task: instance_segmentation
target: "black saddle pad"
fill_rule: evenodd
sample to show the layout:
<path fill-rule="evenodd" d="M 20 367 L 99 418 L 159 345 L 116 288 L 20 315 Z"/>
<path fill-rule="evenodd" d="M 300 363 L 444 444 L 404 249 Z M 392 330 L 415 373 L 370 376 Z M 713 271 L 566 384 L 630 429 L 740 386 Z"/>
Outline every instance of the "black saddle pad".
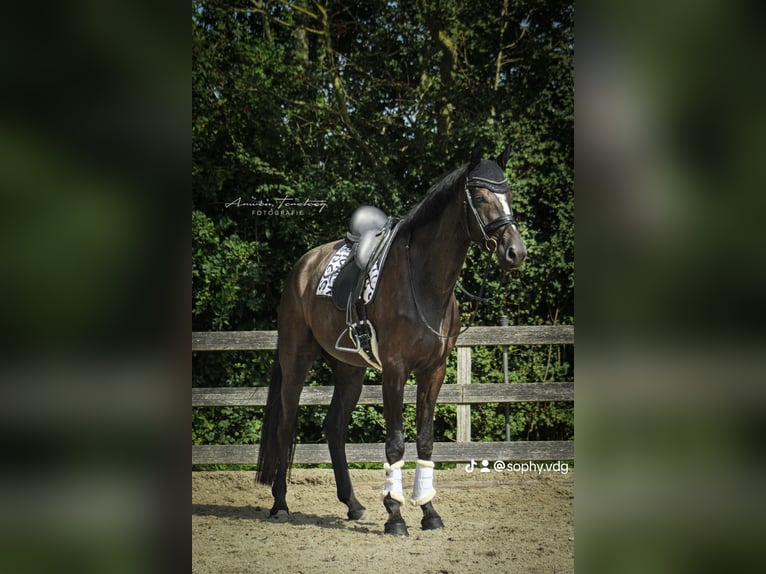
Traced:
<path fill-rule="evenodd" d="M 359 276 L 362 272 L 355 263 L 353 255 L 351 255 L 339 272 L 332 288 L 332 299 L 336 307 L 340 310 L 345 311 L 347 307 L 348 301 L 352 291 L 356 285 Z"/>

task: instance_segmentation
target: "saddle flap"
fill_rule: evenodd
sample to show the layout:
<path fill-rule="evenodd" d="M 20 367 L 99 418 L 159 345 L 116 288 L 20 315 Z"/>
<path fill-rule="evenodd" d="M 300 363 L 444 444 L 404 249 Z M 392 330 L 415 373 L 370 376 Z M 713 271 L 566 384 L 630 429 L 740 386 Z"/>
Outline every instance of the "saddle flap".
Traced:
<path fill-rule="evenodd" d="M 346 310 L 348 305 L 351 294 L 355 287 L 362 271 L 350 257 L 340 270 L 333 284 L 331 296 L 334 304 L 340 310 Z"/>

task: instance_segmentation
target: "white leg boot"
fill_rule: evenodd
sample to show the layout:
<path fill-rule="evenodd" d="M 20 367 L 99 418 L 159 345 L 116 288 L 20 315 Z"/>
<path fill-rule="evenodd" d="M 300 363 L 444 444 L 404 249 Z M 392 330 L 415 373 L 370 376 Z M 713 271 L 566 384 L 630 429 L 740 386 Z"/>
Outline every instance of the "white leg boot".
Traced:
<path fill-rule="evenodd" d="M 416 464 L 415 482 L 411 502 L 413 506 L 420 506 L 432 500 L 436 493 L 433 484 L 433 478 L 434 462 L 417 459 Z"/>
<path fill-rule="evenodd" d="M 390 494 L 391 498 L 403 505 L 404 501 L 402 482 L 402 468 L 405 464 L 403 459 L 393 464 L 385 463 L 384 465 L 384 469 L 386 473 L 386 479 L 384 489 L 381 493 L 383 498 Z"/>

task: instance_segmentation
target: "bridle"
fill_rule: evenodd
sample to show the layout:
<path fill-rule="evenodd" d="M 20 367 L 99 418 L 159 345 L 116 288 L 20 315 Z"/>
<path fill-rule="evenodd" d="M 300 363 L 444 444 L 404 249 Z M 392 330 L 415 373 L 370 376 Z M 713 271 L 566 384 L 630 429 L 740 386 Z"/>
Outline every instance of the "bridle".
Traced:
<path fill-rule="evenodd" d="M 413 279 L 412 264 L 410 252 L 411 230 L 406 245 L 406 250 L 411 292 L 421 322 L 436 336 L 441 339 L 450 339 L 458 337 L 468 329 L 476 316 L 482 302 L 490 301 L 483 297 L 489 274 L 492 254 L 496 252 L 498 245 L 497 241 L 493 236 L 498 230 L 508 225 L 517 226 L 512 212 L 498 217 L 486 224 L 484 222 L 475 206 L 471 189 L 476 188 L 482 188 L 487 189 L 498 195 L 503 195 L 509 191 L 509 185 L 506 179 L 494 180 L 477 176 L 467 177 L 465 185 L 465 199 L 463 203 L 465 214 L 465 228 L 469 238 L 474 241 L 471 235 L 468 211 L 469 207 L 482 234 L 484 246 L 488 253 L 487 261 L 483 276 L 481 287 L 478 296 L 469 293 L 458 281 L 456 286 L 477 303 L 466 326 L 456 335 L 443 335 L 429 324 L 418 302 Z"/>
<path fill-rule="evenodd" d="M 485 188 L 499 195 L 507 193 L 509 189 L 508 183 L 506 179 L 495 181 L 485 178 L 475 176 L 467 179 L 465 186 L 465 195 L 464 208 L 466 215 L 466 227 L 469 237 L 471 236 L 470 230 L 468 210 L 466 206 L 470 207 L 470 211 L 472 212 L 482 234 L 485 248 L 491 253 L 495 252 L 498 246 L 497 240 L 492 236 L 497 230 L 508 225 L 516 225 L 512 212 L 498 217 L 485 225 L 484 221 L 475 206 L 471 189 L 476 188 Z"/>

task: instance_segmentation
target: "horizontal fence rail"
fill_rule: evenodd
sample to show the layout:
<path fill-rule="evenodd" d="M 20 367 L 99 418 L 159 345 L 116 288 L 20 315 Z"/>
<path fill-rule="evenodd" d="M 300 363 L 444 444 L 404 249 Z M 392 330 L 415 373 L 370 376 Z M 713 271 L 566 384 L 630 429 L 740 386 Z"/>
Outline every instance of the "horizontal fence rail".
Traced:
<path fill-rule="evenodd" d="M 574 344 L 574 325 L 555 325 L 553 326 L 471 327 L 457 337 L 456 346 L 494 345 Z M 231 351 L 254 350 L 275 350 L 277 346 L 277 331 L 221 331 L 217 332 L 192 332 L 192 351 Z"/>
<path fill-rule="evenodd" d="M 559 401 L 574 401 L 574 382 L 551 382 L 549 383 L 504 383 L 480 385 L 460 385 L 446 384 L 441 387 L 437 403 L 464 404 L 510 402 Z M 265 387 L 243 387 L 203 388 L 192 388 L 192 407 L 265 406 L 269 389 Z M 303 388 L 299 405 L 329 406 L 334 387 L 320 386 L 308 386 Z M 382 404 L 382 385 L 364 385 L 358 405 L 367 405 Z M 416 385 L 406 385 L 404 393 L 404 404 L 416 404 Z"/>
<path fill-rule="evenodd" d="M 534 441 L 470 442 L 470 404 L 574 400 L 574 382 L 471 384 L 471 346 L 574 344 L 574 325 L 551 326 L 471 327 L 457 338 L 457 383 L 442 386 L 437 402 L 457 405 L 457 442 L 434 442 L 433 461 L 438 462 L 460 462 L 475 459 L 498 460 L 570 460 L 574 458 L 574 441 Z M 277 349 L 277 331 L 232 331 L 228 332 L 192 332 L 192 351 L 265 351 Z M 207 388 L 192 388 L 192 407 L 228 407 L 265 406 L 268 394 L 267 387 L 211 387 Z M 192 464 L 254 464 L 257 459 L 259 445 L 194 445 L 192 449 Z M 346 450 L 348 462 L 382 462 L 385 457 L 385 445 L 381 443 L 366 444 L 347 444 Z M 331 463 L 329 452 L 326 444 L 296 444 L 294 463 Z M 300 405 L 329 406 L 332 397 L 333 387 L 307 387 L 301 393 Z M 359 403 L 364 405 L 382 404 L 381 385 L 364 385 Z M 407 384 L 404 395 L 404 404 L 416 404 L 416 386 Z M 416 453 L 416 445 L 407 443 L 405 452 Z"/>

